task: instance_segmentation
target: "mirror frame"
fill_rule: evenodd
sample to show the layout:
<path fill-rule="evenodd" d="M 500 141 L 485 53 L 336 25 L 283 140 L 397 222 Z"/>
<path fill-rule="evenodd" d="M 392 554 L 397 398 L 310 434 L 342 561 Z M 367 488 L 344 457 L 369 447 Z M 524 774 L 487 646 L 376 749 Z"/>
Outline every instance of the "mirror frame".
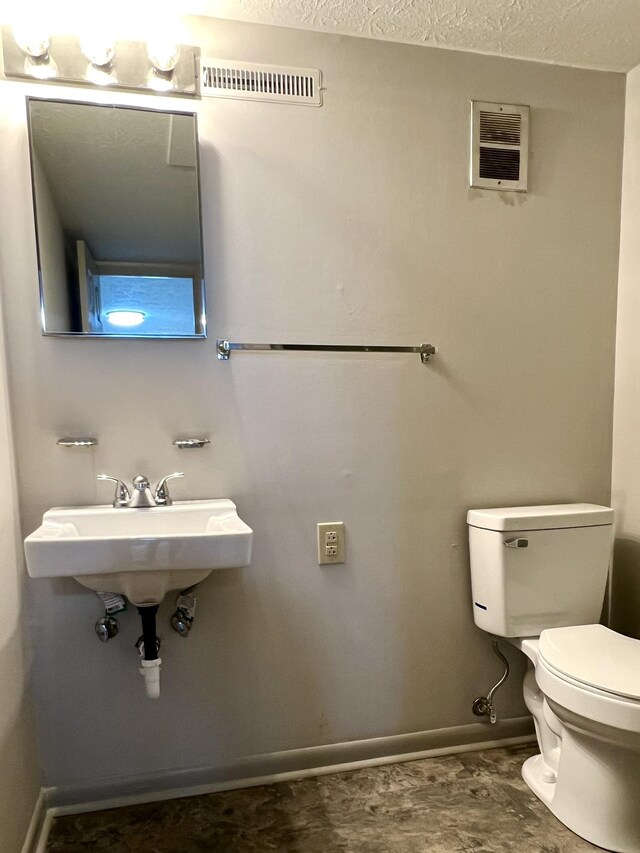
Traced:
<path fill-rule="evenodd" d="M 153 341 L 174 340 L 202 340 L 207 339 L 206 285 L 204 253 L 200 152 L 198 126 L 198 113 L 194 110 L 162 109 L 121 104 L 110 102 L 101 103 L 97 102 L 62 98 L 50 98 L 27 95 L 25 99 L 26 121 L 28 138 L 29 160 L 38 277 L 41 335 L 49 337 L 74 338 L 93 340 L 149 340 Z M 196 140 L 197 204 L 198 209 L 201 270 L 201 281 L 200 288 L 194 287 L 194 318 L 196 331 L 189 335 L 94 334 L 77 332 L 48 331 L 46 327 L 46 317 L 36 196 L 35 172 L 33 159 L 35 150 L 29 106 L 30 102 L 73 104 L 95 107 L 110 108 L 171 115 L 192 116 L 194 123 Z"/>

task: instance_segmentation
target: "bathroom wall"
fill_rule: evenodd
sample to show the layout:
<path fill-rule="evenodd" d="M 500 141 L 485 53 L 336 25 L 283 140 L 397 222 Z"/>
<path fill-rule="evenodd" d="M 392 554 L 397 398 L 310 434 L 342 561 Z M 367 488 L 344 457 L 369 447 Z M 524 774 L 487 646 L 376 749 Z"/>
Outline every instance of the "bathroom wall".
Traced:
<path fill-rule="evenodd" d="M 41 752 L 47 784 L 79 789 L 101 779 L 180 768 L 222 766 L 260 753 L 474 724 L 470 703 L 501 674 L 487 636 L 475 629 L 471 613 L 465 516 L 469 507 L 571 501 L 609 502 L 615 311 L 624 97 L 624 76 L 417 47 L 228 22 L 193 20 L 191 37 L 209 55 L 323 69 L 325 104 L 319 109 L 206 98 L 199 106 L 210 337 L 206 342 L 94 341 L 41 338 L 24 109 L 25 85 L 0 85 L 0 167 L 6 201 L 0 211 L 0 248 L 7 291 L 11 374 L 24 532 L 34 529 L 48 506 L 108 501 L 109 488 L 94 479 L 100 471 L 129 478 L 185 470 L 174 497 L 230 496 L 256 534 L 251 568 L 216 572 L 202 585 L 195 627 L 187 642 L 168 630 L 171 601 L 161 608 L 163 680 L 160 700 L 146 701 L 132 646 L 140 632 L 134 612 L 121 619 L 121 635 L 103 647 L 92 633 L 100 601 L 72 580 L 31 582 Z M 528 195 L 469 190 L 467 176 L 470 98 L 532 106 L 531 185 Z M 216 337 L 240 341 L 439 344 L 441 352 L 429 367 L 408 355 L 234 354 L 228 363 L 216 361 Z M 320 568 L 316 556 L 316 522 L 338 520 L 347 526 L 347 564 Z M 515 673 L 496 702 L 502 718 L 523 716 L 519 656 L 509 650 Z M 68 433 L 96 435 L 101 444 L 90 452 L 58 449 L 55 439 Z M 201 452 L 177 451 L 170 442 L 178 435 L 210 435 L 213 444 Z"/>
<path fill-rule="evenodd" d="M 640 224 L 640 66 L 627 74 L 622 207 L 618 298 L 612 487 L 612 499 L 616 514 L 616 538 L 612 576 L 611 627 L 640 639 L 640 399 L 638 392 L 640 377 L 640 347 L 638 329 L 640 318 L 640 245 L 637 237 Z"/>
<path fill-rule="evenodd" d="M 35 729 L 29 681 L 31 661 L 24 635 L 27 621 L 23 599 L 24 576 L 18 520 L 16 488 L 6 372 L 2 308 L 0 303 L 0 484 L 0 647 L 0 802 L 2 806 L 2 818 L 0 822 L 0 849 L 5 853 L 17 853 L 21 850 L 40 790 L 40 770 L 37 763 L 35 745 Z M 0 275 L 0 287 L 4 291 L 5 281 Z"/>

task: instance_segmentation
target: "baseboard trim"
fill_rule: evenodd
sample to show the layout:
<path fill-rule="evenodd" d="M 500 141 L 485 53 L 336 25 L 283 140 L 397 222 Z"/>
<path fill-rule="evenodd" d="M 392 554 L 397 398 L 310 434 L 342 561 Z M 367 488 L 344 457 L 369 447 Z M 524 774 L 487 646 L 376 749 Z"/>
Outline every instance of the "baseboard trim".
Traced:
<path fill-rule="evenodd" d="M 131 776 L 113 777 L 104 780 L 49 789 L 47 800 L 49 817 L 94 811 L 254 786 L 418 759 L 533 742 L 535 738 L 531 716 L 500 721 L 491 727 L 483 723 L 377 738 L 251 756 L 224 766 L 192 768 Z"/>
<path fill-rule="evenodd" d="M 34 808 L 21 853 L 39 853 L 46 850 L 46 844 L 51 817 L 48 813 L 48 789 L 41 788 L 37 799 Z"/>

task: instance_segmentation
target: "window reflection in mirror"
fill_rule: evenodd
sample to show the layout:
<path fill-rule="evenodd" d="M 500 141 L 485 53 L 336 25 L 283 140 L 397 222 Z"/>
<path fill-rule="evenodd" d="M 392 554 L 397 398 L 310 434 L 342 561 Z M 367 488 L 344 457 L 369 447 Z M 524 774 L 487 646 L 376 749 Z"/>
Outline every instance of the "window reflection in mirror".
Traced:
<path fill-rule="evenodd" d="M 196 115 L 28 98 L 33 194 L 35 208 L 43 330 L 45 334 L 121 337 L 202 337 L 206 335 L 196 123 Z"/>

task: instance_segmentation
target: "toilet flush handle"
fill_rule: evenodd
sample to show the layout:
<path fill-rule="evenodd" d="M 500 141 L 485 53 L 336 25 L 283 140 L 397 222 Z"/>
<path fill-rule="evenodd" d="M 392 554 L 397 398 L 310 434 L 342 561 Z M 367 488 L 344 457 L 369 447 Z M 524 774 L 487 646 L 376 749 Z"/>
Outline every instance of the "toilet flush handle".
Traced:
<path fill-rule="evenodd" d="M 504 540 L 505 547 L 514 548 L 528 548 L 529 540 L 525 538 L 513 538 L 515 539 Z"/>

